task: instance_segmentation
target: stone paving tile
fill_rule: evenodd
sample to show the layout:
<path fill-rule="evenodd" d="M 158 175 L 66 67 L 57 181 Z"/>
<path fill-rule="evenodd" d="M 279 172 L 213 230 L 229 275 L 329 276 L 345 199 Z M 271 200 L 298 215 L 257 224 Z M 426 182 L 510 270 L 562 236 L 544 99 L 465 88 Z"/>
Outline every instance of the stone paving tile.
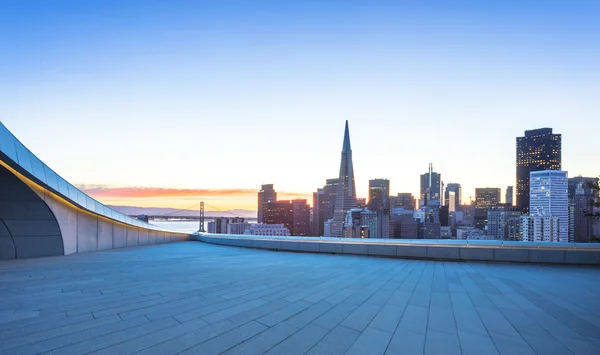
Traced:
<path fill-rule="evenodd" d="M 457 336 L 435 330 L 432 329 L 427 331 L 425 342 L 425 355 L 446 355 L 461 354 L 460 344 Z"/>
<path fill-rule="evenodd" d="M 466 331 L 459 330 L 458 332 L 459 338 L 462 354 L 469 355 L 480 355 L 484 354 L 489 355 L 497 355 L 498 353 L 493 341 L 489 335 L 485 335 L 474 333 L 470 333 Z M 544 354 L 550 354 L 548 353 L 541 353 Z"/>
<path fill-rule="evenodd" d="M 498 351 L 502 355 L 509 355 L 520 354 L 524 355 L 535 354 L 535 352 L 523 338 L 519 337 L 514 337 L 496 333 L 490 332 L 490 335 Z"/>
<path fill-rule="evenodd" d="M 149 354 L 153 355 L 176 354 L 194 347 L 229 331 L 238 327 L 236 324 L 228 320 L 222 320 L 224 321 L 212 324 L 204 328 L 199 329 L 150 347 L 135 353 L 136 354 Z"/>
<path fill-rule="evenodd" d="M 31 355 L 42 353 L 65 354 L 103 353 L 110 354 L 155 354 L 200 353 L 338 354 L 351 353 L 424 354 L 600 354 L 600 275 L 597 268 L 575 266 L 474 263 L 392 259 L 339 255 L 276 252 L 211 245 L 197 241 L 68 256 L 0 262 L 0 353 Z"/>
<path fill-rule="evenodd" d="M 178 354 L 184 355 L 197 354 L 202 355 L 219 354 L 256 335 L 266 330 L 268 328 L 257 322 L 253 321 L 215 337 L 192 348 L 186 350 Z"/>
<path fill-rule="evenodd" d="M 423 354 L 424 350 L 425 342 L 425 333 L 421 333 L 415 332 L 408 330 L 402 330 L 400 331 L 396 331 L 389 344 L 385 354 L 388 355 L 402 355 Z"/>
<path fill-rule="evenodd" d="M 404 312 L 404 308 L 393 305 L 388 304 L 380 309 L 379 313 L 375 317 L 368 326 L 387 332 L 393 333 L 396 329 Z"/>
<path fill-rule="evenodd" d="M 301 328 L 307 325 L 320 316 L 324 313 L 332 309 L 334 305 L 329 303 L 325 301 L 321 301 L 316 303 L 308 308 L 293 316 L 287 319 L 285 322 L 296 327 Z"/>
<path fill-rule="evenodd" d="M 352 329 L 341 326 L 337 326 L 332 330 L 311 349 L 306 355 L 331 355 L 344 354 L 355 341 L 361 333 Z"/>
<path fill-rule="evenodd" d="M 369 354 L 373 355 L 384 354 L 392 337 L 393 333 L 384 331 L 370 327 L 367 327 L 355 341 L 346 354 L 351 355 L 356 355 Z"/>
<path fill-rule="evenodd" d="M 342 321 L 341 325 L 345 326 L 349 328 L 357 330 L 362 332 L 376 315 L 380 311 L 381 307 L 379 306 L 364 303 L 355 310 L 346 318 Z"/>
<path fill-rule="evenodd" d="M 300 329 L 284 322 L 276 325 L 227 351 L 223 354 L 232 355 L 239 354 L 237 355 L 250 354 L 261 354 L 267 351 L 279 343 L 286 339 L 299 330 Z"/>
<path fill-rule="evenodd" d="M 30 355 L 48 352 L 58 354 L 82 354 L 111 345 L 110 341 L 120 342 L 123 337 L 125 340 L 145 334 L 143 332 L 157 328 L 162 328 L 175 322 L 164 325 L 156 323 L 149 323 L 145 317 L 140 317 L 123 321 L 119 321 L 102 326 L 96 327 L 38 342 L 14 349 L 10 349 L 9 354 Z M 143 330 L 139 333 L 131 330 L 137 328 Z M 106 340 L 110 342 L 104 346 Z M 115 333 L 115 337 L 110 335 Z"/>
<path fill-rule="evenodd" d="M 268 351 L 264 355 L 274 355 L 285 354 L 287 355 L 304 354 L 324 337 L 329 332 L 326 329 L 310 324 L 303 328 Z"/>

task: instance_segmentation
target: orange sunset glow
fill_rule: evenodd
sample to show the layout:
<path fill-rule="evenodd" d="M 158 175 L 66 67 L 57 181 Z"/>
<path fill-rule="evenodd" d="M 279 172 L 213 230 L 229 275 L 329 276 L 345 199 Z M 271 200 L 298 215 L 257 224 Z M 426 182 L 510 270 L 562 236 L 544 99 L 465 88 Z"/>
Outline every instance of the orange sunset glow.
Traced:
<path fill-rule="evenodd" d="M 120 206 L 154 207 L 190 209 L 203 200 L 207 206 L 207 210 L 230 210 L 234 209 L 257 210 L 257 190 L 251 189 L 183 189 L 148 187 L 109 187 L 93 185 L 81 185 L 77 187 L 104 204 Z M 308 203 L 312 205 L 312 193 L 278 192 L 278 199 L 282 200 L 297 199 L 307 199 Z"/>

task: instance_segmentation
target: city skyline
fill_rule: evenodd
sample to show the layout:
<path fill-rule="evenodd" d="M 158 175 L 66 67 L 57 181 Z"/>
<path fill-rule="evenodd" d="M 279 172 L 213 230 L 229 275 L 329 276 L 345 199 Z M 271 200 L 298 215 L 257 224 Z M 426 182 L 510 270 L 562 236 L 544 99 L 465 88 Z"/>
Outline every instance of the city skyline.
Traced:
<path fill-rule="evenodd" d="M 595 101 L 600 92 L 598 3 L 591 1 L 495 4 L 439 2 L 435 10 L 424 4 L 365 3 L 281 4 L 270 3 L 215 5 L 189 4 L 167 8 L 156 2 L 90 2 L 61 5 L 38 2 L 15 2 L 7 6 L 0 24 L 3 42 L 0 60 L 4 80 L 0 84 L 0 120 L 53 169 L 79 186 L 101 201 L 112 204 L 186 208 L 201 199 L 223 209 L 255 209 L 257 187 L 273 182 L 282 198 L 310 198 L 315 189 L 338 175 L 340 123 L 351 121 L 357 196 L 367 197 L 369 179 L 389 178 L 391 196 L 405 191 L 419 197 L 419 178 L 431 161 L 445 183 L 461 183 L 463 203 L 479 188 L 515 186 L 515 139 L 525 131 L 550 126 L 563 137 L 562 168 L 572 176 L 599 176 L 600 169 L 591 163 L 600 110 Z"/>

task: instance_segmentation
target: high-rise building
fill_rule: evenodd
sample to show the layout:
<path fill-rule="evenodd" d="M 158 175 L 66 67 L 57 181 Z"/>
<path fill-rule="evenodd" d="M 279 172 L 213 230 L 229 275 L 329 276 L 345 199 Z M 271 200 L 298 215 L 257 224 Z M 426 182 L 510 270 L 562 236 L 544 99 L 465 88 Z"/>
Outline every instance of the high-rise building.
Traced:
<path fill-rule="evenodd" d="M 584 242 L 589 241 L 591 236 L 594 235 L 594 226 L 597 221 L 588 216 L 593 213 L 592 204 L 598 197 L 598 192 L 591 188 L 598 183 L 598 178 L 577 176 L 568 179 L 569 213 L 569 242 Z"/>
<path fill-rule="evenodd" d="M 264 216 L 263 211 L 265 203 L 274 202 L 277 200 L 277 194 L 275 190 L 273 184 L 265 184 L 261 185 L 261 189 L 258 193 L 257 221 L 258 223 L 262 223 Z"/>
<path fill-rule="evenodd" d="M 344 238 L 371 238 L 370 231 L 369 225 L 373 225 L 376 224 L 376 214 L 370 211 L 363 208 L 354 208 L 347 211 L 344 229 Z"/>
<path fill-rule="evenodd" d="M 475 207 L 474 224 L 477 229 L 484 229 L 487 224 L 487 217 L 488 207 L 497 204 L 501 202 L 501 188 L 476 188 L 475 190 L 476 194 Z"/>
<path fill-rule="evenodd" d="M 449 212 L 453 212 L 460 208 L 462 201 L 461 197 L 462 191 L 460 183 L 448 183 L 444 192 L 444 197 L 445 205 L 449 206 Z M 452 209 L 452 202 L 454 202 L 454 209 Z M 451 195 L 451 194 L 453 194 L 453 199 Z"/>
<path fill-rule="evenodd" d="M 441 198 L 441 175 L 433 171 L 432 165 L 430 162 L 429 167 L 429 171 L 426 173 L 421 175 L 421 180 L 420 189 L 421 195 L 420 206 L 440 206 Z"/>
<path fill-rule="evenodd" d="M 516 204 L 519 209 L 525 213 L 529 212 L 530 172 L 534 171 L 551 170 L 561 170 L 561 134 L 553 134 L 552 128 L 542 128 L 538 129 L 525 131 L 525 136 L 516 138 Z"/>
<path fill-rule="evenodd" d="M 414 218 L 413 213 L 403 213 L 401 214 L 392 214 L 393 234 L 393 238 L 398 239 L 418 239 L 419 222 Z M 413 212 L 409 210 L 405 210 L 408 212 Z"/>
<path fill-rule="evenodd" d="M 316 192 L 313 193 L 313 235 L 318 236 L 324 236 L 324 225 L 326 221 L 333 219 L 334 213 L 337 190 L 341 180 L 338 177 L 333 179 L 327 179 L 326 184 L 323 188 L 319 188 Z"/>
<path fill-rule="evenodd" d="M 390 199 L 390 208 L 403 208 L 407 210 L 415 210 L 416 208 L 416 201 L 412 194 L 410 193 L 398 193 L 397 196 L 391 196 Z"/>
<path fill-rule="evenodd" d="M 534 171 L 530 172 L 530 184 L 529 215 L 532 217 L 553 217 L 558 218 L 558 236 L 560 242 L 568 242 L 569 203 L 568 196 L 568 179 L 566 171 L 554 170 L 545 170 L 541 171 Z"/>
<path fill-rule="evenodd" d="M 487 234 L 493 239 L 498 240 L 510 240 L 515 241 L 520 240 L 520 222 L 521 212 L 515 207 L 509 204 L 496 204 L 488 207 L 487 218 L 488 222 L 487 226 L 488 226 Z"/>
<path fill-rule="evenodd" d="M 513 190 L 513 186 L 507 186 L 505 196 L 505 203 L 509 205 L 513 205 L 513 194 L 514 194 Z"/>
<path fill-rule="evenodd" d="M 293 236 L 310 236 L 310 207 L 307 203 L 307 199 L 296 199 L 292 200 L 293 218 L 292 216 L 293 224 L 291 232 Z"/>
<path fill-rule="evenodd" d="M 439 214 L 440 210 L 437 206 L 425 206 L 414 212 L 414 218 L 419 220 L 420 224 L 419 233 L 419 238 L 428 239 L 440 239 L 440 218 Z"/>
<path fill-rule="evenodd" d="M 343 145 L 341 156 L 339 179 L 339 184 L 337 189 L 335 207 L 333 221 L 331 224 L 331 237 L 343 237 L 344 233 L 343 232 L 347 211 L 358 206 L 357 205 L 355 183 L 352 158 L 352 153 L 349 132 L 348 121 L 346 121 Z"/>
<path fill-rule="evenodd" d="M 274 201 L 272 202 L 268 202 L 264 204 L 263 213 L 263 224 L 282 224 L 293 234 L 293 209 L 291 201 Z"/>
<path fill-rule="evenodd" d="M 324 218 L 324 204 L 325 196 L 324 189 L 318 188 L 316 192 L 313 192 L 313 196 L 312 221 L 312 226 L 311 231 L 313 236 L 323 236 Z"/>
<path fill-rule="evenodd" d="M 570 230 L 569 241 L 574 242 L 586 242 L 590 241 L 590 237 L 594 234 L 594 225 L 597 221 L 590 217 L 593 212 L 593 203 L 598 200 L 598 191 L 591 187 L 598 184 L 598 178 L 592 178 L 576 177 L 574 178 L 569 178 L 568 182 L 570 207 Z M 572 185 L 576 185 L 574 189 L 572 191 Z"/>
<path fill-rule="evenodd" d="M 561 241 L 559 236 L 560 232 L 560 222 L 558 217 L 546 216 L 539 216 L 521 215 L 521 224 L 520 228 L 523 241 L 536 242 L 557 242 Z"/>
<path fill-rule="evenodd" d="M 588 195 L 590 196 L 594 194 L 592 187 L 597 184 L 599 179 L 596 177 L 591 177 L 575 176 L 577 177 L 568 178 L 568 196 L 570 201 L 578 194 Z M 581 189 L 582 191 L 577 192 Z"/>
<path fill-rule="evenodd" d="M 369 181 L 369 198 L 368 209 L 376 214 L 376 229 L 370 229 L 370 238 L 389 238 L 390 234 L 389 228 L 390 224 L 390 201 L 389 196 L 390 184 L 388 179 L 375 179 Z"/>

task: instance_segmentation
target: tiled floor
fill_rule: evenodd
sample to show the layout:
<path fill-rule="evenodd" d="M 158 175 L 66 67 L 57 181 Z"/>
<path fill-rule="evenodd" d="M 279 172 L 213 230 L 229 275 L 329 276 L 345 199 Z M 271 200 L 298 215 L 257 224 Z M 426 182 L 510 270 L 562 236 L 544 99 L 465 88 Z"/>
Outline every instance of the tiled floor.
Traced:
<path fill-rule="evenodd" d="M 286 253 L 218 246 L 195 242 L 171 244 L 61 257 L 0 262 L 0 354 L 55 354 L 126 354 L 137 353 L 160 354 L 434 354 L 600 354 L 600 268 L 535 265 L 445 262 L 333 255 Z"/>

